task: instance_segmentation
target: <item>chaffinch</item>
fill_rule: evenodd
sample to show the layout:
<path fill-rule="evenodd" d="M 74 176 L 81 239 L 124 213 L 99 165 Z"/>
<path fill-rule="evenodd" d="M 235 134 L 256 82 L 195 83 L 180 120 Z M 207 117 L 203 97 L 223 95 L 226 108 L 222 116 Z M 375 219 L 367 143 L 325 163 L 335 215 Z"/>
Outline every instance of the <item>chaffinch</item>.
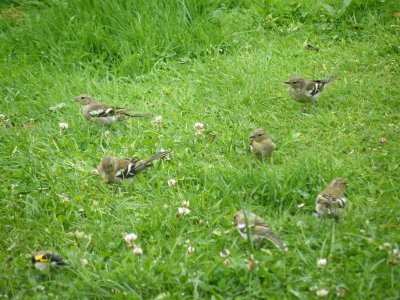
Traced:
<path fill-rule="evenodd" d="M 261 128 L 255 130 L 251 133 L 250 137 L 252 140 L 250 145 L 250 149 L 252 153 L 254 153 L 256 157 L 260 159 L 267 158 L 269 159 L 272 158 L 272 154 L 275 149 L 276 149 L 276 145 L 273 141 L 271 137 L 267 134 L 265 130 Z"/>
<path fill-rule="evenodd" d="M 319 97 L 321 93 L 324 89 L 327 84 L 336 79 L 333 77 L 322 80 L 305 80 L 300 77 L 294 77 L 286 81 L 283 82 L 290 85 L 289 92 L 293 99 L 299 102 L 303 103 L 314 102 Z"/>
<path fill-rule="evenodd" d="M 152 166 L 151 162 L 159 158 L 167 156 L 170 154 L 170 150 L 165 150 L 145 159 L 131 158 L 117 158 L 108 156 L 102 159 L 97 168 L 98 175 L 99 174 L 105 183 L 115 183 L 125 179 L 133 178 L 137 174 L 142 171 Z"/>
<path fill-rule="evenodd" d="M 326 216 L 333 217 L 338 220 L 339 215 L 344 215 L 345 211 L 346 198 L 344 196 L 344 192 L 348 185 L 347 181 L 342 178 L 335 178 L 328 186 L 328 187 L 318 194 L 316 201 L 316 208 L 317 216 L 320 217 Z"/>
<path fill-rule="evenodd" d="M 279 240 L 262 218 L 250 212 L 246 212 L 241 210 L 234 214 L 234 220 L 233 224 L 236 226 L 239 233 L 243 239 L 248 240 L 248 228 L 250 231 L 250 235 L 253 242 L 260 241 L 266 239 L 273 243 L 277 248 L 282 249 L 286 252 L 288 251 L 287 246 Z"/>
<path fill-rule="evenodd" d="M 82 112 L 83 116 L 88 120 L 104 126 L 107 126 L 115 122 L 131 117 L 152 117 L 152 114 L 132 114 L 128 112 L 132 109 L 126 109 L 118 107 L 112 107 L 106 104 L 98 103 L 91 95 L 81 94 L 73 99 L 83 105 Z"/>
<path fill-rule="evenodd" d="M 33 267 L 38 270 L 43 271 L 45 270 L 52 265 L 61 266 L 67 265 L 66 264 L 61 257 L 52 253 L 44 251 L 40 251 L 35 253 L 34 253 L 31 258 Z"/>

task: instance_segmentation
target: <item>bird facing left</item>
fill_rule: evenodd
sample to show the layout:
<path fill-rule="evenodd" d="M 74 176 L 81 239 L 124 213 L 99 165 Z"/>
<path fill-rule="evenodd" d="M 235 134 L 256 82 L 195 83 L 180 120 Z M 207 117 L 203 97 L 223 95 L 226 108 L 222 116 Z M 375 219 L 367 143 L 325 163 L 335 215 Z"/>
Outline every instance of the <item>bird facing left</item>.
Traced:
<path fill-rule="evenodd" d="M 254 153 L 257 158 L 262 159 L 266 159 L 264 158 L 271 159 L 272 162 L 272 155 L 275 150 L 277 146 L 269 135 L 263 128 L 258 128 L 251 133 L 249 137 L 252 139 L 250 146 L 250 149 L 252 153 Z"/>
<path fill-rule="evenodd" d="M 83 116 L 88 120 L 103 126 L 107 126 L 119 121 L 123 120 L 127 118 L 138 117 L 151 117 L 154 115 L 148 114 L 134 114 L 130 113 L 131 109 L 127 109 L 118 107 L 113 107 L 106 104 L 100 103 L 95 100 L 92 96 L 86 94 L 82 94 L 74 98 L 74 101 L 78 102 L 83 106 L 82 111 Z"/>
<path fill-rule="evenodd" d="M 51 265 L 56 266 L 65 266 L 66 264 L 61 257 L 57 255 L 50 252 L 43 251 L 39 251 L 39 252 L 34 253 L 31 258 L 33 267 L 38 270 L 43 271 L 49 268 Z"/>
<path fill-rule="evenodd" d="M 171 152 L 170 150 L 166 150 L 158 153 L 148 158 L 143 159 L 133 158 L 120 158 L 112 157 L 108 156 L 103 158 L 97 168 L 97 172 L 105 183 L 115 183 L 120 181 L 124 179 L 130 179 L 140 172 L 152 166 L 151 162 L 157 159 L 168 156 Z"/>

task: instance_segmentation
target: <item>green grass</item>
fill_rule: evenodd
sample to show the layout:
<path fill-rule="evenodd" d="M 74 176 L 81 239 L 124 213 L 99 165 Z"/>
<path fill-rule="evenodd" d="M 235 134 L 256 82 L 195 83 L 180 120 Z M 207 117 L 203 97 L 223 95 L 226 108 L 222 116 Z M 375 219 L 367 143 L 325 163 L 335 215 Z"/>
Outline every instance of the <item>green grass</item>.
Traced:
<path fill-rule="evenodd" d="M 334 299 L 338 288 L 345 287 L 347 299 L 398 299 L 400 295 L 400 270 L 388 249 L 379 249 L 386 241 L 396 250 L 400 245 L 399 164 L 400 95 L 398 86 L 400 21 L 391 14 L 400 10 L 396 1 L 353 1 L 347 7 L 330 0 L 332 10 L 312 1 L 6 1 L 0 5 L 0 112 L 9 118 L 0 122 L 0 173 L 1 225 L 0 296 L 17 299 L 86 298 L 174 299 L 187 298 L 242 299 L 308 299 L 316 297 L 312 287 L 329 289 L 328 299 Z M 108 186 L 90 172 L 105 155 L 145 157 L 162 149 L 172 149 L 171 161 L 157 162 L 152 169 L 136 177 L 135 181 Z M 162 116 L 164 127 L 155 127 L 152 120 L 131 120 L 105 128 L 86 122 L 72 98 L 80 93 L 89 93 L 99 100 Z M 233 212 L 244 208 L 262 216 L 282 240 L 288 243 L 290 251 L 287 255 L 272 248 L 253 250 L 231 226 Z M 347 217 L 336 224 L 330 220 L 319 220 L 312 215 L 316 196 L 332 179 L 341 176 L 349 181 Z M 316 104 L 304 107 L 290 99 L 283 81 L 298 74 L 308 78 L 339 77 L 326 90 Z M 248 150 L 249 132 L 263 126 L 278 145 L 273 164 L 257 162 Z M 35 250 L 51 250 L 61 255 L 71 266 L 43 274 L 31 268 L 30 256 Z M 134 231 L 145 253 L 137 257 L 126 246 L 122 235 Z M 183 200 L 190 200 L 191 215 L 177 218 L 175 213 Z M 303 50 L 305 40 L 322 47 L 320 53 Z M 225 248 L 230 250 L 230 266 L 225 266 L 219 253 Z M 194 136 L 194 122 L 205 123 L 204 135 Z M 253 254 L 257 267 L 249 272 L 246 262 Z M 67 122 L 70 128 L 60 137 L 59 122 Z M 316 267 L 318 258 L 328 258 L 326 268 Z M 187 239 L 196 251 L 191 257 L 187 253 Z M 62 102 L 68 105 L 55 111 L 48 109 Z M 179 183 L 171 188 L 166 184 L 171 177 Z M 299 203 L 306 203 L 303 209 L 296 208 Z"/>

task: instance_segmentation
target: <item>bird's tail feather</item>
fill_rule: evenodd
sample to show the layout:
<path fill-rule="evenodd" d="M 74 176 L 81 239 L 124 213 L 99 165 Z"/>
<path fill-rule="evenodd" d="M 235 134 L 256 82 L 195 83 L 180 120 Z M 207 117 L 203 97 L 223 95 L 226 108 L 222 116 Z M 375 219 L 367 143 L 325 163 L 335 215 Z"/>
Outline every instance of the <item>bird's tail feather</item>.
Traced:
<path fill-rule="evenodd" d="M 271 233 L 267 235 L 266 238 L 271 242 L 278 248 L 283 248 L 284 246 L 283 242 L 276 237 L 273 233 Z"/>
<path fill-rule="evenodd" d="M 322 81 L 325 85 L 337 79 L 336 77 L 331 77 L 323 80 Z"/>
<path fill-rule="evenodd" d="M 171 151 L 168 149 L 164 151 L 162 151 L 150 157 L 143 160 L 146 164 L 147 163 L 151 162 L 159 158 L 165 157 L 165 156 L 169 155 Z"/>
<path fill-rule="evenodd" d="M 133 114 L 125 112 L 123 114 L 128 117 L 143 117 L 147 118 L 154 117 L 154 115 L 150 114 Z"/>
<path fill-rule="evenodd" d="M 135 174 L 140 172 L 148 168 L 152 165 L 151 162 L 155 160 L 166 156 L 170 154 L 171 151 L 168 149 L 169 150 L 162 151 L 148 158 L 138 161 L 135 165 L 134 172 Z"/>

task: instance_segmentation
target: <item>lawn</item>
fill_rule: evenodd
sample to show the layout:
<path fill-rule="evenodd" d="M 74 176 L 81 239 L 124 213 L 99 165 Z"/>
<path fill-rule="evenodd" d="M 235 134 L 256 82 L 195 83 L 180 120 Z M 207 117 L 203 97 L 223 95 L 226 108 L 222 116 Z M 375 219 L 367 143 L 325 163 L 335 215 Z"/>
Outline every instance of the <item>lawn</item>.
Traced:
<path fill-rule="evenodd" d="M 396 1 L 331 1 L 171 0 L 149 1 L 8 0 L 0 2 L 0 184 L 1 209 L 0 214 L 0 298 L 27 299 L 106 299 L 311 299 L 323 296 L 327 299 L 400 299 L 400 170 L 399 166 L 400 102 L 399 76 L 400 56 L 400 4 Z M 138 175 L 134 181 L 108 185 L 92 172 L 104 156 L 147 157 L 163 149 L 171 149 L 170 160 L 157 161 L 151 169 Z M 105 128 L 86 121 L 73 97 L 86 92 L 100 101 L 163 117 L 158 127 L 154 119 L 130 119 Z M 232 224 L 234 212 L 242 209 L 253 212 L 264 218 L 279 238 L 288 244 L 289 252 L 284 254 L 269 243 L 257 247 L 242 239 Z M 314 217 L 315 200 L 319 192 L 336 176 L 348 180 L 346 216 L 338 221 Z M 309 79 L 339 78 L 328 86 L 316 103 L 303 105 L 291 99 L 283 82 L 296 74 Z M 259 161 L 249 151 L 249 134 L 258 127 L 265 128 L 278 146 L 273 162 Z M 61 255 L 68 265 L 41 272 L 32 268 L 31 254 L 39 250 L 48 250 Z M 136 256 L 123 239 L 126 233 L 137 233 L 136 243 L 144 252 Z M 183 201 L 190 201 L 190 215 L 176 216 Z M 204 130 L 199 136 L 193 127 L 196 122 L 204 123 Z M 305 50 L 305 42 L 318 46 L 320 51 Z M 61 122 L 68 123 L 68 130 L 59 130 Z M 326 259 L 326 266 L 318 266 L 319 259 Z M 177 184 L 168 186 L 172 178 Z"/>

